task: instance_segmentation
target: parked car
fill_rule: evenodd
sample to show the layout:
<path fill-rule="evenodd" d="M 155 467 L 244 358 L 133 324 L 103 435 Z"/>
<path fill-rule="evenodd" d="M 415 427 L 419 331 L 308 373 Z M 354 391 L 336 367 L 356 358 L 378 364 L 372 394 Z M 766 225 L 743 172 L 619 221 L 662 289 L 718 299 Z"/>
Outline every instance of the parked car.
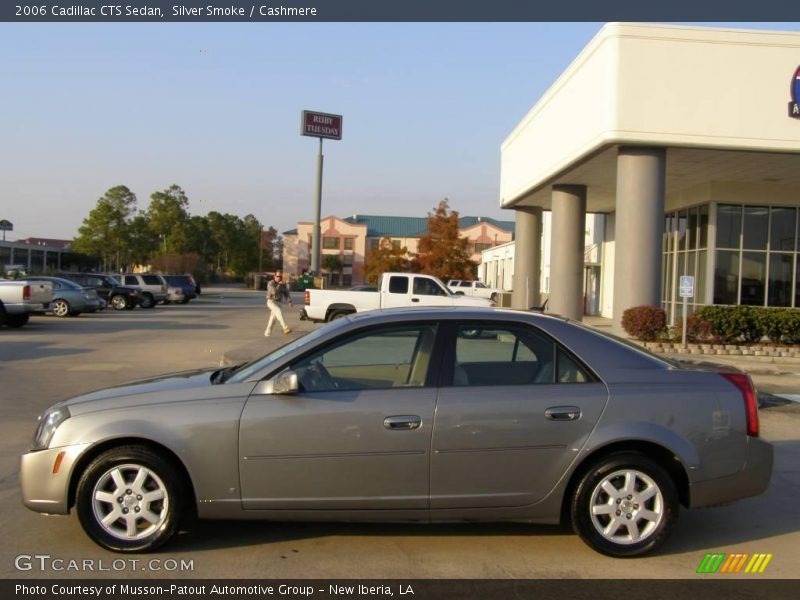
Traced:
<path fill-rule="evenodd" d="M 49 283 L 41 282 L 33 282 L 26 280 L 7 280 L 0 277 L 0 326 L 4 325 L 10 328 L 19 328 L 28 323 L 31 314 L 45 311 L 52 300 L 52 287 Z"/>
<path fill-rule="evenodd" d="M 184 304 L 188 302 L 185 298 L 183 289 L 181 287 L 168 285 L 167 288 L 167 300 L 164 301 L 164 304 L 179 303 Z"/>
<path fill-rule="evenodd" d="M 142 297 L 139 305 L 143 308 L 154 308 L 156 304 L 164 302 L 168 300 L 168 287 L 166 281 L 159 275 L 144 273 L 129 273 L 119 276 L 119 281 L 124 285 L 128 287 L 135 287 L 140 290 Z"/>
<path fill-rule="evenodd" d="M 90 393 L 55 404 L 40 417 L 31 450 L 21 457 L 20 478 L 23 503 L 34 511 L 64 515 L 74 509 L 86 533 L 100 546 L 120 552 L 151 551 L 174 536 L 184 516 L 288 520 L 516 521 L 555 524 L 565 518 L 589 546 L 610 556 L 640 556 L 661 546 L 677 523 L 679 508 L 713 506 L 762 493 L 770 483 L 773 447 L 760 439 L 756 395 L 748 375 L 735 370 L 680 366 L 572 321 L 529 312 L 474 308 L 424 308 L 366 312 L 340 319 L 247 364 L 166 375 Z"/>
<path fill-rule="evenodd" d="M 101 304 L 96 289 L 83 287 L 76 283 L 67 279 L 55 277 L 37 275 L 28 277 L 27 280 L 33 282 L 48 282 L 52 285 L 53 295 L 48 309 L 57 317 L 77 316 L 82 313 L 93 313 L 100 309 Z"/>
<path fill-rule="evenodd" d="M 447 286 L 450 291 L 455 294 L 478 297 L 487 298 L 493 301 L 497 300 L 498 294 L 503 293 L 503 290 L 496 288 L 491 288 L 479 281 L 471 280 L 449 280 Z"/>
<path fill-rule="evenodd" d="M 102 274 L 90 273 L 57 273 L 56 276 L 68 279 L 85 287 L 89 287 L 95 289 L 99 297 L 107 302 L 110 306 L 116 310 L 130 310 L 136 307 L 141 301 L 143 297 L 138 288 L 121 286 L 117 280 L 111 276 Z"/>
<path fill-rule="evenodd" d="M 164 275 L 163 277 L 169 286 L 180 288 L 182 292 L 182 299 L 178 300 L 182 303 L 187 303 L 192 299 L 196 298 L 198 294 L 196 290 L 197 286 L 192 276 L 190 275 Z"/>
<path fill-rule="evenodd" d="M 308 319 L 315 321 L 331 321 L 354 313 L 378 309 L 420 305 L 441 306 L 492 306 L 492 301 L 480 298 L 468 298 L 462 295 L 452 294 L 438 278 L 428 275 L 401 273 L 384 273 L 380 278 L 376 291 L 306 290 L 304 295 L 305 312 Z"/>

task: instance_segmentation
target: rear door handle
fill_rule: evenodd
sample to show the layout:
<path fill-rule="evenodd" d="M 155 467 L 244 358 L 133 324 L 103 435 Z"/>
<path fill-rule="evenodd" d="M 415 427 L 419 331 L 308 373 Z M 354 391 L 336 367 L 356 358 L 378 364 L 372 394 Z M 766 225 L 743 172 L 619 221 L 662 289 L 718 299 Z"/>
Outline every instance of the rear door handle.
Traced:
<path fill-rule="evenodd" d="M 551 407 L 545 410 L 545 416 L 547 419 L 559 421 L 575 420 L 579 419 L 581 415 L 581 411 L 579 407 L 571 406 L 560 406 L 556 407 Z"/>
<path fill-rule="evenodd" d="M 414 415 L 403 415 L 401 416 L 394 416 L 386 417 L 383 422 L 385 428 L 392 430 L 410 430 L 419 428 L 421 424 L 421 417 Z"/>
<path fill-rule="evenodd" d="M 418 302 L 420 301 L 419 298 L 411 298 L 411 301 L 414 302 Z"/>

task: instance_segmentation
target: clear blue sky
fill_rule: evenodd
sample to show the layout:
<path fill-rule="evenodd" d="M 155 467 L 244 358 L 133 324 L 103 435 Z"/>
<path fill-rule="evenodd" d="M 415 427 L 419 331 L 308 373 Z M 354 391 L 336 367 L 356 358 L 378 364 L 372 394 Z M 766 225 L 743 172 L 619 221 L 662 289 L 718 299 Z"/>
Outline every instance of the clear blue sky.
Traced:
<path fill-rule="evenodd" d="M 317 140 L 299 136 L 300 110 L 309 109 L 344 114 L 343 142 L 327 142 L 322 215 L 381 214 L 423 216 L 445 196 L 461 214 L 513 219 L 513 213 L 498 209 L 500 143 L 602 25 L 592 23 L 440 24 L 0 24 L 0 29 L 0 216 L 16 225 L 9 239 L 33 236 L 71 238 L 104 190 L 121 183 L 131 188 L 145 210 L 151 193 L 176 182 L 189 194 L 191 214 L 205 214 L 211 210 L 254 215 L 264 224 L 287 230 L 299 220 L 311 220 Z M 734 25 L 762 29 L 799 29 L 796 23 Z"/>

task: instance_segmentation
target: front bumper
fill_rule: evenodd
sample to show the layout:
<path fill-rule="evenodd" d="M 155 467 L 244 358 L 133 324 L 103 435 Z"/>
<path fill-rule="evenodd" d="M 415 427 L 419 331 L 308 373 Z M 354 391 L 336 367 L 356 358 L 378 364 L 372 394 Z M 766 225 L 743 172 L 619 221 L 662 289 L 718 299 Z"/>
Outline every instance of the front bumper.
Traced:
<path fill-rule="evenodd" d="M 760 438 L 746 437 L 746 443 L 745 462 L 743 468 L 735 474 L 724 477 L 692 483 L 690 487 L 690 504 L 691 508 L 726 504 L 737 500 L 762 494 L 768 488 L 771 478 L 773 463 L 773 446 Z"/>
<path fill-rule="evenodd" d="M 90 444 L 75 445 L 30 452 L 22 455 L 20 462 L 20 484 L 23 504 L 32 511 L 52 514 L 69 514 L 69 485 L 75 464 Z M 58 457 L 62 452 L 63 454 L 57 474 L 53 472 Z"/>

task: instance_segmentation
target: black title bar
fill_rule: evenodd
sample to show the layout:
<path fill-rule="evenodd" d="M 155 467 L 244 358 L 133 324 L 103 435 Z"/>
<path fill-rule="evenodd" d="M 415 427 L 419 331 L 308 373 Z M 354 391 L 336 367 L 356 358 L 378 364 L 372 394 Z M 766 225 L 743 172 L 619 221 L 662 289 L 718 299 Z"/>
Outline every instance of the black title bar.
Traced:
<path fill-rule="evenodd" d="M 0 21 L 13 22 L 341 22 L 433 22 L 594 21 L 800 21 L 800 3 L 783 0 L 702 0 L 671 0 L 667 1 L 629 0 L 560 0 L 556 2 L 537 0 L 347 0 L 186 0 L 182 1 L 144 0 L 117 3 L 112 0 L 17 1 L 1 2 Z"/>

